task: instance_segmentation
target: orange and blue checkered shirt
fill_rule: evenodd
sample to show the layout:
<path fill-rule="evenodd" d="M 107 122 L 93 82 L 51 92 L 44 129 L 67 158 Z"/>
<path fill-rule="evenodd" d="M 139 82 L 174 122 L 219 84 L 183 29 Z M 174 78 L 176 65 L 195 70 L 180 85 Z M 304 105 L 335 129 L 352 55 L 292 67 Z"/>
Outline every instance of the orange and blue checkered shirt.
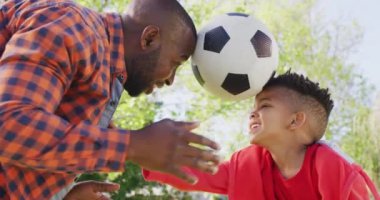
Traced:
<path fill-rule="evenodd" d="M 122 25 L 120 15 L 116 14 L 100 14 L 67 0 L 8 0 L 0 6 L 0 199 L 48 199 L 73 182 L 75 174 L 94 171 L 121 171 L 125 168 L 126 152 L 129 141 L 129 134 L 127 130 L 110 129 L 106 128 L 116 106 L 127 74 L 125 68 Z"/>

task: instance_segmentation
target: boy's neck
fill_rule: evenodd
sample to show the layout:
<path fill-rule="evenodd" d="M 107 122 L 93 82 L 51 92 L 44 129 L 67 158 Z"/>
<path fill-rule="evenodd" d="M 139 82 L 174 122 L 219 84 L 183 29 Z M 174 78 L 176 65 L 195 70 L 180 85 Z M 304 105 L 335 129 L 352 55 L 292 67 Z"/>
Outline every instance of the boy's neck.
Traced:
<path fill-rule="evenodd" d="M 284 178 L 288 179 L 293 177 L 299 172 L 302 167 L 305 156 L 306 150 L 307 150 L 307 146 L 303 145 L 297 145 L 293 144 L 289 145 L 284 144 L 280 145 L 275 145 L 271 148 L 267 148 L 271 155 L 276 165 L 283 176 Z"/>

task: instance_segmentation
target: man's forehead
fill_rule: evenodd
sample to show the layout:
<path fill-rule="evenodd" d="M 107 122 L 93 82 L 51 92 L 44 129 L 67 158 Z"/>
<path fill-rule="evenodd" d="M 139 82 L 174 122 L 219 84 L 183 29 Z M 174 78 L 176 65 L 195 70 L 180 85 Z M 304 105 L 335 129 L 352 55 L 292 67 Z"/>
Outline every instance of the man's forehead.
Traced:
<path fill-rule="evenodd" d="M 196 44 L 197 40 L 197 39 L 193 34 L 190 28 L 188 27 L 183 27 L 183 29 L 182 31 L 178 31 L 179 34 L 181 39 L 176 41 L 176 43 L 180 46 L 178 47 L 182 47 L 181 49 L 182 51 L 186 51 L 187 54 L 192 54 L 195 49 Z"/>
<path fill-rule="evenodd" d="M 187 60 L 193 53 L 195 49 L 196 41 L 190 37 L 183 36 L 179 36 L 181 37 L 171 41 L 170 40 L 171 46 L 171 48 L 170 49 L 176 53 L 178 57 L 179 57 L 184 60 Z"/>

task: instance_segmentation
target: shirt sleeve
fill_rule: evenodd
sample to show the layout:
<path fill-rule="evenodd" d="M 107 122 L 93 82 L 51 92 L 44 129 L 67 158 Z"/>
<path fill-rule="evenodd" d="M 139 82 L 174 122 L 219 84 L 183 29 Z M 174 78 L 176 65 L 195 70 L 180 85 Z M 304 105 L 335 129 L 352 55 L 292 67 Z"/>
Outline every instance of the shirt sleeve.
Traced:
<path fill-rule="evenodd" d="M 364 180 L 361 176 L 357 176 L 354 181 L 353 180 L 352 186 L 348 192 L 349 193 L 348 198 L 348 200 L 361 200 L 366 199 L 370 200 L 366 182 Z"/>
<path fill-rule="evenodd" d="M 215 175 L 211 175 L 194 169 L 186 168 L 182 168 L 186 173 L 194 175 L 198 178 L 198 182 L 193 185 L 186 182 L 172 175 L 159 172 L 155 171 L 151 171 L 143 169 L 143 175 L 146 181 L 157 181 L 161 183 L 172 185 L 178 189 L 186 191 L 202 191 L 206 192 L 222 194 L 226 195 L 228 192 L 228 186 L 229 162 L 225 162 L 219 165 L 218 171 Z"/>
<path fill-rule="evenodd" d="M 348 194 L 348 198 L 349 200 L 370 199 L 380 199 L 380 196 L 377 190 L 375 185 L 370 178 L 362 168 L 358 165 L 354 164 L 353 167 L 355 169 L 355 173 L 353 173 L 352 183 L 347 192 Z"/>
<path fill-rule="evenodd" d="M 83 21 L 82 16 L 68 6 L 49 7 L 16 13 L 9 23 L 9 30 L 13 31 L 12 36 L 6 44 L 4 52 L 0 60 L 0 163 L 9 164 L 46 171 L 65 172 L 104 171 L 120 171 L 124 169 L 126 157 L 126 151 L 129 141 L 129 132 L 125 130 L 105 129 L 85 123 L 71 124 L 66 120 L 54 114 L 64 93 L 68 90 L 78 70 L 83 62 L 89 62 L 90 57 L 89 48 L 96 42 L 94 34 Z"/>
<path fill-rule="evenodd" d="M 10 37 L 10 33 L 9 32 L 6 28 L 6 25 L 7 19 L 3 12 L 2 12 L 0 8 L 0 58 L 3 52 L 5 47 L 6 41 L 8 41 Z"/>

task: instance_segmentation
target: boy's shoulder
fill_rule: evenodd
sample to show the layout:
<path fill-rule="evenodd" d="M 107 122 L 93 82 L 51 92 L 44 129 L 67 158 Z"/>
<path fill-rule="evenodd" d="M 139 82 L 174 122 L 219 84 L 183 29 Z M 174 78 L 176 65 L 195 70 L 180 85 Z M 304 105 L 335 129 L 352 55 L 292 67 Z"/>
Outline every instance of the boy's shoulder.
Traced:
<path fill-rule="evenodd" d="M 311 146 L 311 148 L 315 148 L 315 154 L 314 156 L 317 162 L 328 162 L 330 163 L 341 162 L 344 164 L 350 165 L 354 163 L 354 160 L 349 156 L 342 151 L 337 145 L 332 142 L 321 140 Z"/>
<path fill-rule="evenodd" d="M 253 144 L 239 150 L 233 153 L 233 155 L 231 157 L 230 162 L 232 163 L 249 164 L 247 163 L 254 164 L 261 164 L 265 161 L 269 159 L 270 159 L 270 155 L 268 151 L 264 148 Z"/>
<path fill-rule="evenodd" d="M 312 152 L 311 157 L 312 155 L 311 161 L 312 159 L 311 166 L 316 170 L 318 174 L 330 174 L 339 173 L 343 176 L 349 176 L 352 172 L 356 171 L 356 165 L 353 159 L 351 158 L 341 150 L 334 144 L 330 142 L 324 141 L 319 141 L 310 147 Z"/>
<path fill-rule="evenodd" d="M 312 177 L 314 177 L 315 184 L 318 185 L 318 190 L 328 199 L 347 199 L 351 195 L 358 195 L 361 197 L 367 196 L 367 189 L 370 189 L 375 196 L 375 199 L 380 199 L 376 191 L 376 188 L 368 176 L 359 165 L 354 162 L 354 160 L 347 155 L 336 146 L 331 143 L 325 141 L 321 141 L 314 144 L 309 147 L 312 152 Z M 359 198 L 362 199 L 370 199 L 368 198 Z"/>
<path fill-rule="evenodd" d="M 242 157 L 248 156 L 252 156 L 253 154 L 257 156 L 265 155 L 267 152 L 268 151 L 264 148 L 257 145 L 253 144 L 239 150 L 233 153 L 233 157 L 239 157 L 244 156 Z"/>

